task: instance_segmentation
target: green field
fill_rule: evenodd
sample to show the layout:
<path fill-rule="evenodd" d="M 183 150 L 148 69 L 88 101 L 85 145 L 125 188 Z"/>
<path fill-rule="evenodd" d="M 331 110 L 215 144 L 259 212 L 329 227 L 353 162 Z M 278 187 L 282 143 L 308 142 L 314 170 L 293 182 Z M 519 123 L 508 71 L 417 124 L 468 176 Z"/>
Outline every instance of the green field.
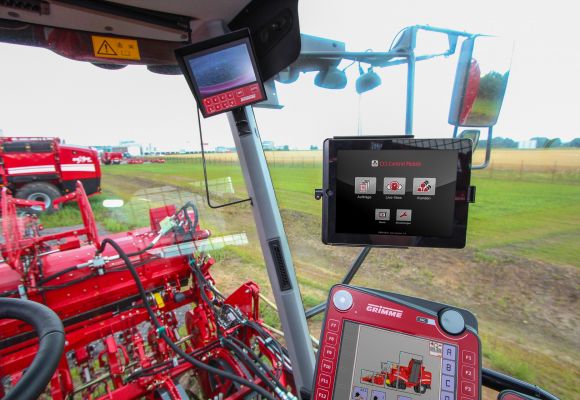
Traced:
<path fill-rule="evenodd" d="M 477 202 L 470 207 L 468 246 L 463 250 L 422 249 L 418 250 L 387 249 L 373 250 L 354 283 L 419 296 L 468 308 L 477 313 L 484 342 L 484 362 L 489 366 L 538 383 L 565 398 L 572 399 L 580 395 L 580 364 L 574 355 L 580 347 L 577 306 L 580 277 L 578 246 L 580 239 L 580 180 L 573 178 L 564 180 L 554 179 L 554 171 L 535 170 L 533 175 L 522 175 L 517 171 L 474 171 L 473 182 L 477 187 Z M 249 204 L 213 210 L 203 206 L 201 182 L 203 177 L 199 162 L 163 164 L 105 166 L 103 180 L 104 193 L 91 200 L 102 227 L 111 232 L 146 223 L 148 206 L 157 204 L 161 199 L 148 199 L 152 192 L 145 189 L 165 186 L 174 191 L 165 201 L 194 197 L 200 203 L 201 223 L 217 235 L 246 231 L 251 245 L 232 248 L 222 253 L 214 271 L 219 285 L 227 292 L 249 278 L 261 284 L 266 295 L 271 297 Z M 339 280 L 356 254 L 356 249 L 327 247 L 320 244 L 320 222 L 321 204 L 313 198 L 313 190 L 321 186 L 321 169 L 318 163 L 307 165 L 278 163 L 270 168 L 294 259 L 305 305 L 309 307 L 323 300 L 329 287 Z M 209 179 L 230 176 L 238 198 L 244 197 L 245 191 L 239 166 L 229 161 L 209 164 Z M 73 207 L 69 207 L 44 219 L 45 226 L 79 223 Z M 128 202 L 122 210 L 106 210 L 100 204 L 103 198 L 124 198 Z M 276 315 L 265 309 L 265 320 L 277 325 Z M 220 203 L 233 195 L 216 195 L 213 201 Z M 318 332 L 320 318 L 311 324 L 314 335 Z M 558 368 L 558 377 L 552 373 Z"/>

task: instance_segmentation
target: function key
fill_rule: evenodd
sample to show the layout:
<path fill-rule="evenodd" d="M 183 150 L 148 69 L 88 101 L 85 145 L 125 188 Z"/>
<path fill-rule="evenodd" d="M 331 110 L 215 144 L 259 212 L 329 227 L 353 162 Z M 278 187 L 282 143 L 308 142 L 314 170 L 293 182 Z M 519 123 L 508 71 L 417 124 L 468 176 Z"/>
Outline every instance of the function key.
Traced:
<path fill-rule="evenodd" d="M 476 365 L 476 357 L 474 352 L 464 350 L 462 353 L 462 357 L 463 363 L 470 365 Z"/>
<path fill-rule="evenodd" d="M 226 100 L 226 96 L 225 94 L 221 94 L 220 96 L 219 94 L 219 98 L 221 101 L 225 101 Z"/>
<path fill-rule="evenodd" d="M 235 94 L 236 96 L 240 97 L 244 95 L 244 93 L 243 89 L 240 89 L 236 91 Z"/>
<path fill-rule="evenodd" d="M 228 107 L 228 102 L 225 102 L 221 103 L 223 109 L 227 109 Z"/>
<path fill-rule="evenodd" d="M 318 390 L 316 394 L 316 400 L 330 400 L 330 398 L 328 390 L 324 389 L 318 389 Z"/>
<path fill-rule="evenodd" d="M 318 381 L 321 387 L 329 388 L 330 386 L 331 380 L 330 376 L 329 376 L 325 374 L 321 374 Z"/>
<path fill-rule="evenodd" d="M 472 367 L 468 366 L 464 365 L 466 366 L 463 366 L 461 375 L 463 379 L 469 380 L 471 381 L 475 381 L 475 369 Z"/>
<path fill-rule="evenodd" d="M 322 355 L 325 357 L 332 360 L 335 358 L 336 352 L 334 348 L 333 347 L 325 346 L 324 347 Z"/>
<path fill-rule="evenodd" d="M 229 99 L 233 99 L 233 94 L 232 92 L 228 92 L 227 94 L 227 98 Z"/>
<path fill-rule="evenodd" d="M 452 360 L 455 361 L 456 359 L 456 347 L 451 345 L 444 344 L 443 347 L 443 358 L 448 360 Z"/>
<path fill-rule="evenodd" d="M 445 391 L 441 391 L 440 400 L 454 400 L 454 393 L 452 392 Z"/>
<path fill-rule="evenodd" d="M 332 362 L 326 359 L 322 359 L 320 366 L 321 371 L 322 371 L 328 374 L 331 374 L 333 369 L 333 365 Z"/>
<path fill-rule="evenodd" d="M 212 97 L 213 104 L 214 103 L 218 103 L 219 101 L 219 100 L 218 96 L 216 96 Z"/>
<path fill-rule="evenodd" d="M 235 106 L 235 101 L 233 100 L 229 100 L 229 106 Z"/>
<path fill-rule="evenodd" d="M 336 334 L 328 332 L 326 336 L 326 344 L 331 346 L 335 346 L 338 338 Z"/>
<path fill-rule="evenodd" d="M 330 319 L 327 324 L 328 330 L 332 332 L 338 332 L 339 330 L 340 325 L 339 321 L 338 321 L 334 319 Z"/>
<path fill-rule="evenodd" d="M 453 376 L 443 374 L 442 377 L 442 390 L 448 391 L 450 392 L 454 392 L 455 388 L 455 377 Z"/>
<path fill-rule="evenodd" d="M 209 98 L 205 98 L 203 101 L 204 104 L 207 105 L 211 104 L 211 99 Z"/>
<path fill-rule="evenodd" d="M 222 108 L 220 104 L 216 104 L 215 106 L 215 110 L 218 111 L 220 111 Z"/>
<path fill-rule="evenodd" d="M 445 374 L 451 375 L 455 375 L 455 361 L 448 360 L 444 359 L 442 362 L 442 367 L 444 375 Z"/>
<path fill-rule="evenodd" d="M 475 392 L 475 387 L 474 383 L 469 382 L 465 381 L 462 381 L 461 388 L 461 392 L 463 395 L 470 396 L 474 396 Z"/>

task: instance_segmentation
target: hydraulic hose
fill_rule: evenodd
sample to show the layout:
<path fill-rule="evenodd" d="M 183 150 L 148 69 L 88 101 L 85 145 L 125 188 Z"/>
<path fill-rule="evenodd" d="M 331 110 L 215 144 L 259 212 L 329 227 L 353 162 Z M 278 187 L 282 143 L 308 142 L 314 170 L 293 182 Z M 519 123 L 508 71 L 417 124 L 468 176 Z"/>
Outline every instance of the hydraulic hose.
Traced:
<path fill-rule="evenodd" d="M 49 308 L 39 303 L 27 300 L 8 298 L 0 298 L 0 319 L 16 319 L 32 325 L 39 339 L 38 350 L 32 362 L 18 383 L 8 393 L 4 400 L 34 400 L 38 398 L 50 381 L 59 364 L 64 350 L 65 336 L 63 325 L 57 314 Z"/>
<path fill-rule="evenodd" d="M 108 245 L 114 248 L 126 265 L 130 272 L 134 280 L 143 301 L 145 307 L 155 327 L 160 338 L 164 340 L 174 352 L 187 361 L 196 368 L 205 370 L 210 373 L 221 376 L 226 379 L 234 381 L 242 385 L 247 387 L 261 395 L 268 400 L 275 400 L 274 396 L 260 386 L 255 383 L 231 373 L 211 366 L 200 361 L 192 357 L 185 352 L 168 337 L 165 331 L 165 327 L 160 323 L 147 298 L 147 294 L 144 288 L 137 272 L 130 260 L 128 256 L 120 246 L 113 240 L 109 238 L 105 238 L 101 243 L 100 250 L 102 251 Z"/>

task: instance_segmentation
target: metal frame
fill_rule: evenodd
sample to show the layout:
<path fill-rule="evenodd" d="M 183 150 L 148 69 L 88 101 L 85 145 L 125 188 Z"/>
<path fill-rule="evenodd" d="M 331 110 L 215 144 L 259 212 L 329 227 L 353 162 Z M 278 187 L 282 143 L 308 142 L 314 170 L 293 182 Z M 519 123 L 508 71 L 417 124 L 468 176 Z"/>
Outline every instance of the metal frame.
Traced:
<path fill-rule="evenodd" d="M 289 353 L 295 382 L 298 393 L 302 388 L 311 389 L 315 368 L 314 353 L 304 312 L 303 305 L 286 235 L 265 156 L 263 151 L 262 144 L 252 107 L 248 106 L 227 113 L 249 196 L 252 200 L 252 210 L 268 274 Z"/>

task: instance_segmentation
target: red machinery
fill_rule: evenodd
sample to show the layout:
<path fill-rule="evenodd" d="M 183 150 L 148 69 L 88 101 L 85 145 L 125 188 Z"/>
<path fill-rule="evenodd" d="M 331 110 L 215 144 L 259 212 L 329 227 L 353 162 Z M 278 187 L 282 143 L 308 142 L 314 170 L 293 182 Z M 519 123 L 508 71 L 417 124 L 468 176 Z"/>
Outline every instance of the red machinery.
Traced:
<path fill-rule="evenodd" d="M 3 230 L 6 241 L 0 247 L 3 261 L 0 265 L 0 297 L 19 297 L 45 304 L 58 314 L 65 326 L 66 338 L 65 352 L 49 386 L 51 399 L 65 399 L 79 393 L 83 398 L 120 399 L 158 396 L 165 399 L 196 398 L 196 391 L 205 398 L 221 395 L 228 399 L 242 399 L 251 389 L 197 367 L 176 356 L 176 351 L 184 353 L 199 364 L 238 376 L 240 382 L 247 382 L 284 394 L 287 386 L 293 384 L 285 351 L 262 325 L 259 313 L 259 286 L 248 281 L 226 298 L 215 287 L 210 270 L 216 261 L 197 248 L 211 233 L 199 228 L 196 206 L 190 203 L 179 209 L 172 205 L 150 210 L 150 226 L 108 236 L 101 243 L 92 211 L 82 186 L 79 182 L 76 190 L 65 199 L 77 201 L 85 227 L 40 237 L 36 216 L 16 216 L 16 200 L 4 188 L 2 195 Z M 37 342 L 29 326 L 15 320 L 0 320 L 0 379 L 15 385 L 37 352 Z M 184 376 L 198 382 L 197 387 L 181 384 Z M 0 397 L 4 396 L 5 388 L 0 384 Z"/>
<path fill-rule="evenodd" d="M 45 204 L 46 210 L 52 208 L 54 200 L 60 196 L 74 191 L 76 182 L 80 180 L 89 195 L 100 192 L 101 172 L 97 152 L 92 149 L 61 144 L 59 138 L 19 137 L 0 137 L 0 174 L 2 186 L 9 188 L 17 197 L 29 200 L 40 201 Z"/>
<path fill-rule="evenodd" d="M 383 363 L 381 372 L 370 372 L 361 376 L 361 382 L 368 383 L 377 386 L 387 386 L 404 390 L 408 388 L 413 388 L 418 393 L 424 393 L 431 388 L 432 382 L 432 376 L 431 372 L 426 371 L 421 360 L 412 358 L 409 362 L 408 366 L 400 366 L 399 364 L 390 362 Z"/>
<path fill-rule="evenodd" d="M 123 159 L 123 153 L 121 152 L 102 152 L 101 157 L 101 162 L 106 165 L 115 164 L 117 165 L 121 163 Z"/>
<path fill-rule="evenodd" d="M 431 372 L 426 371 L 421 360 L 412 358 L 409 362 L 408 366 L 403 366 L 396 364 L 392 364 L 390 369 L 386 375 L 387 378 L 385 383 L 390 387 L 402 389 L 413 388 L 418 393 L 424 393 L 431 388 L 432 382 L 432 376 Z"/>

